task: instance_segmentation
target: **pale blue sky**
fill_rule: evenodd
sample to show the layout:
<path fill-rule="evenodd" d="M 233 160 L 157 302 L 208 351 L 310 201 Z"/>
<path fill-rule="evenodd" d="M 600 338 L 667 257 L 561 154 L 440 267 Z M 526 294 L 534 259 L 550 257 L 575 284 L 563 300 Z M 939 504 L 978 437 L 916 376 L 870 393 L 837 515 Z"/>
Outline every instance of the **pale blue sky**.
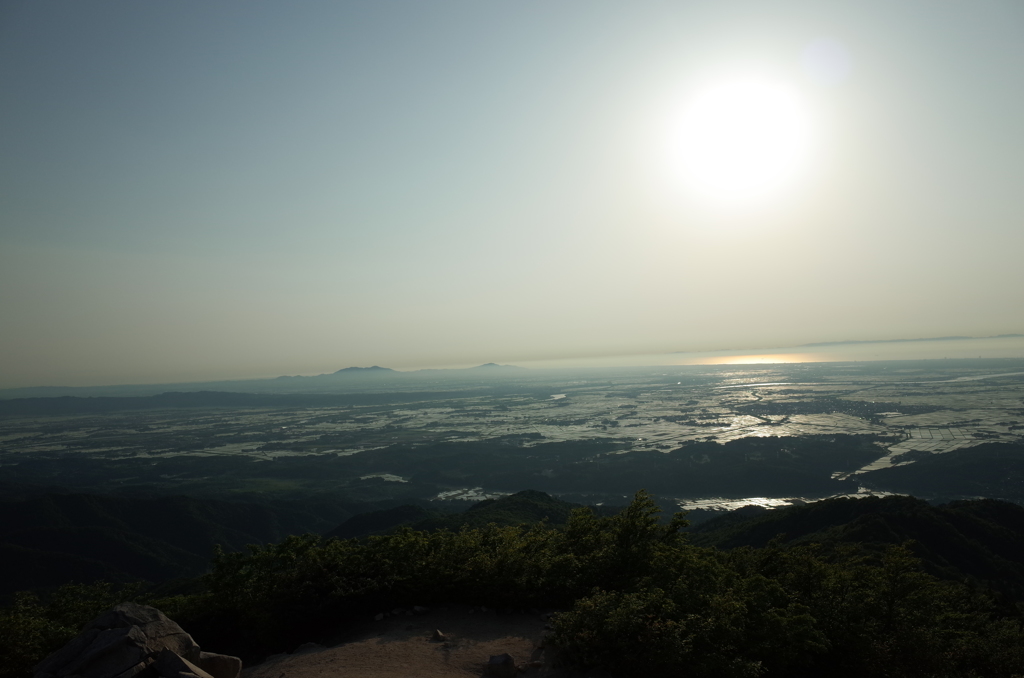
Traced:
<path fill-rule="evenodd" d="M 205 2 L 41 2 L 0 2 L 0 387 L 188 380 L 323 372 L 349 365 L 379 364 L 402 368 L 799 344 L 837 340 L 1024 332 L 1024 131 L 1024 5 L 1018 2 L 591 2 Z M 815 125 L 814 150 L 804 177 L 782 198 L 744 213 L 708 211 L 679 190 L 665 160 L 673 121 L 690 92 L 725 73 L 767 73 L 798 90 Z M 849 53 L 851 70 L 842 83 L 822 83 L 800 65 L 805 47 L 826 38 Z"/>

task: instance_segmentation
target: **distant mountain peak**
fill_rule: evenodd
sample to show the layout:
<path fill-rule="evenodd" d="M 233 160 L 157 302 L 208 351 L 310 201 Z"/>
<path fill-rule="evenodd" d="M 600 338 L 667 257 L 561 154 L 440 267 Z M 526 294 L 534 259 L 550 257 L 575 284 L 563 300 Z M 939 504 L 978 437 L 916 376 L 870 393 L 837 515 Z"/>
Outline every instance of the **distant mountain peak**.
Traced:
<path fill-rule="evenodd" d="M 484 364 L 469 369 L 517 369 L 526 369 L 521 367 L 513 365 L 503 365 L 491 362 Z"/>
<path fill-rule="evenodd" d="M 374 365 L 369 367 L 349 367 L 343 368 L 333 373 L 337 375 L 348 374 L 386 373 L 396 372 L 393 369 Z"/>

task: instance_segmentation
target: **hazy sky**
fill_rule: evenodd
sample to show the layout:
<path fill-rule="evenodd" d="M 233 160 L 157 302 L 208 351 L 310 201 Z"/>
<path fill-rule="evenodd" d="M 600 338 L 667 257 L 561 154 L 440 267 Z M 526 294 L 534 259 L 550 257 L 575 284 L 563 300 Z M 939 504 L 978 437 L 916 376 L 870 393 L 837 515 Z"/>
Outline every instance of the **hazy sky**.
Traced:
<path fill-rule="evenodd" d="M 370 363 L 402 368 L 724 348 L 766 347 L 841 340 L 1024 332 L 1024 4 L 1018 0 L 770 2 L 516 1 L 64 1 L 0 2 L 0 387 L 166 381 L 321 372 Z M 681 122 L 709 90 L 745 81 L 768 83 L 796 103 L 801 153 L 797 168 L 755 201 L 711 198 L 680 169 Z"/>

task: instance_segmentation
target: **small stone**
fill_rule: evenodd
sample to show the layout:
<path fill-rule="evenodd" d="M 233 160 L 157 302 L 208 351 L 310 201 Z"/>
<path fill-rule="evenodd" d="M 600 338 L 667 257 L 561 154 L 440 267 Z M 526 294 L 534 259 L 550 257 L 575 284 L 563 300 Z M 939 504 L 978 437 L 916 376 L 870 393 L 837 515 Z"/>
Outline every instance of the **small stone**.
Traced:
<path fill-rule="evenodd" d="M 439 629 L 435 629 L 432 636 L 432 641 L 437 642 L 443 642 L 449 639 L 443 632 L 442 633 Z"/>

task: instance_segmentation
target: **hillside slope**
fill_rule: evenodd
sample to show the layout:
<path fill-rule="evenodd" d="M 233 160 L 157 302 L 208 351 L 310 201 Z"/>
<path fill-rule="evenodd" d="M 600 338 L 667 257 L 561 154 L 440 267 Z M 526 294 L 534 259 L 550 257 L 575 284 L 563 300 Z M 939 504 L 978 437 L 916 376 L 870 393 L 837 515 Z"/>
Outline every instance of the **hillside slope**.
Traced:
<path fill-rule="evenodd" d="M 86 583 L 96 580 L 127 581 L 138 579 L 156 581 L 200 575 L 205 570 L 217 544 L 229 551 L 243 550 L 246 545 L 281 541 L 290 534 L 311 532 L 318 522 L 306 506 L 273 506 L 248 502 L 231 502 L 178 496 L 144 498 L 55 493 L 0 501 L 0 547 L 4 556 L 0 561 L 0 595 L 31 588 L 55 586 L 71 581 Z"/>
<path fill-rule="evenodd" d="M 932 506 L 923 500 L 905 496 L 859 498 L 834 498 L 801 506 L 772 510 L 745 510 L 714 519 L 692 529 L 689 534 L 695 544 L 729 549 L 744 546 L 761 548 L 781 534 L 783 544 L 794 545 L 816 542 L 831 548 L 843 544 L 857 545 L 868 552 L 881 550 L 886 546 L 914 540 L 913 551 L 932 573 L 947 579 L 960 580 L 968 578 L 979 584 L 1009 593 L 1016 598 L 1024 597 L 1024 507 L 1012 503 L 989 499 L 952 502 L 941 506 Z"/>
<path fill-rule="evenodd" d="M 352 538 L 384 533 L 401 526 L 407 526 L 417 530 L 431 531 L 441 529 L 456 531 L 464 527 L 482 527 L 491 523 L 503 526 L 530 524 L 546 521 L 554 525 L 561 525 L 567 521 L 571 510 L 582 505 L 562 501 L 537 490 L 525 490 L 508 496 L 480 501 L 462 513 L 444 514 L 414 505 L 404 505 L 391 509 L 368 512 L 354 516 L 335 528 L 325 533 L 324 537 Z"/>

